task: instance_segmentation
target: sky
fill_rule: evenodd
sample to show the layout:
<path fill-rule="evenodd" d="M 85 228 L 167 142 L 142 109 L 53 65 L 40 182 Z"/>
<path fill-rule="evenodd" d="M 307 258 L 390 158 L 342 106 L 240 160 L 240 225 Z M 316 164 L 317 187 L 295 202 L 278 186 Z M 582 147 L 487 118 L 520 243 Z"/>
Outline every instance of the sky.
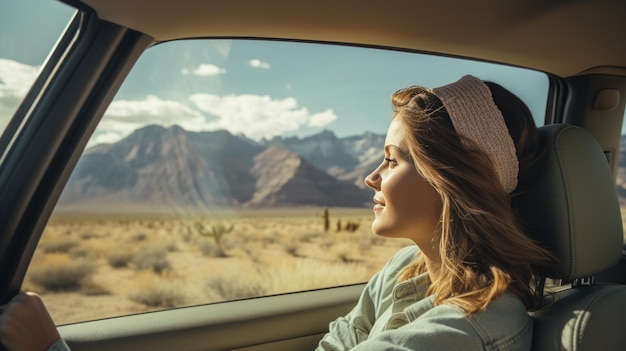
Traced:
<path fill-rule="evenodd" d="M 170 126 L 175 124 L 192 131 L 225 129 L 234 134 L 240 134 L 254 140 L 292 136 L 304 137 L 328 129 L 341 137 L 370 132 L 384 134 L 391 118 L 390 95 L 398 89 L 412 85 L 435 87 L 455 81 L 465 74 L 473 74 L 482 79 L 498 82 L 526 102 L 538 123 L 542 125 L 548 88 L 548 79 L 543 73 L 505 66 L 412 53 L 320 44 L 273 41 L 237 40 L 211 40 L 207 39 L 170 42 L 155 45 L 142 55 L 117 94 L 88 145 L 116 142 L 138 128 L 151 124 Z M 47 0 L 0 0 L 0 129 L 4 127 L 37 74 L 48 53 L 72 16 L 73 10 L 64 4 Z"/>

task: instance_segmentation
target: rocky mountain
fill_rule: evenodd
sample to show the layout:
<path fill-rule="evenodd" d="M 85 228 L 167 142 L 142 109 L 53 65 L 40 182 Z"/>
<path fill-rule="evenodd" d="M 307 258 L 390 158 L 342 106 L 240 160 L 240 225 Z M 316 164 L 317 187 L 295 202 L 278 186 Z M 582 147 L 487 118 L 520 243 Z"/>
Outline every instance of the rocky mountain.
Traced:
<path fill-rule="evenodd" d="M 279 146 L 289 150 L 301 156 L 315 166 L 340 179 L 350 181 L 361 188 L 365 188 L 364 178 L 383 158 L 384 135 L 369 133 L 340 139 L 333 132 L 326 130 L 320 133 L 302 139 L 295 137 L 284 138 L 276 137 L 262 144 Z"/>
<path fill-rule="evenodd" d="M 256 156 L 252 172 L 256 179 L 256 190 L 253 197 L 249 203 L 253 205 L 277 205 L 284 204 L 309 205 L 360 206 L 371 200 L 371 192 L 365 192 L 349 182 L 339 180 L 319 169 L 298 155 L 279 146 L 269 146 L 266 150 Z"/>
<path fill-rule="evenodd" d="M 372 194 L 363 181 L 366 175 L 378 166 L 383 156 L 384 136 L 372 133 L 340 138 L 329 130 L 305 138 L 289 137 L 256 142 L 245 137 L 233 135 L 226 131 L 188 132 L 177 126 L 166 128 L 154 125 L 142 128 L 114 144 L 103 144 L 87 149 L 79 161 L 59 201 L 59 208 L 97 210 L 114 207 L 132 210 L 158 206 L 183 210 L 226 207 L 333 206 L 356 207 L 370 205 Z M 626 206 L 626 136 L 623 136 L 618 165 L 617 188 L 620 203 Z"/>
<path fill-rule="evenodd" d="M 371 202 L 371 191 L 357 186 L 352 178 L 368 159 L 380 137 L 373 134 L 342 139 L 337 138 L 332 132 L 324 132 L 308 138 L 275 139 L 265 143 L 257 143 L 244 137 L 235 136 L 226 131 L 202 132 L 188 132 L 177 126 L 169 127 L 149 126 L 140 129 L 115 144 L 102 144 L 86 150 L 69 180 L 59 202 L 59 207 L 84 208 L 119 207 L 137 209 L 155 206 L 184 209 L 198 209 L 225 206 L 255 207 L 268 206 L 300 206 L 309 205 L 359 207 Z M 382 151 L 382 143 L 377 149 Z"/>

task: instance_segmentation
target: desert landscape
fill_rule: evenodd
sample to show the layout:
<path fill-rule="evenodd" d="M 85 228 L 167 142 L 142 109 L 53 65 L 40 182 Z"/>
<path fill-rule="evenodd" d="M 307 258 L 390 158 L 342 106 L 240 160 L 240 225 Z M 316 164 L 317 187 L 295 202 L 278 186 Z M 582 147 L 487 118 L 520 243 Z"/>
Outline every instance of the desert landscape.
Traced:
<path fill-rule="evenodd" d="M 365 282 L 396 252 L 411 242 L 377 237 L 369 227 L 373 219 L 371 191 L 364 186 L 363 177 L 380 162 L 384 136 L 369 134 L 340 138 L 328 131 L 304 138 L 276 138 L 259 144 L 224 131 L 194 133 L 175 127 L 147 126 L 114 144 L 102 144 L 87 150 L 79 162 L 44 232 L 24 282 L 23 289 L 40 292 L 58 325 L 156 310 Z M 623 167 L 621 162 L 617 189 L 622 206 L 626 206 Z"/>
<path fill-rule="evenodd" d="M 370 226 L 373 216 L 371 209 L 329 209 L 327 222 L 322 207 L 286 209 L 246 210 L 231 214 L 180 217 L 147 215 L 123 216 L 53 216 L 45 230 L 22 287 L 40 293 L 48 306 L 56 323 L 64 324 L 156 310 L 365 282 L 397 251 L 411 242 L 403 240 L 382 238 L 372 234 Z"/>

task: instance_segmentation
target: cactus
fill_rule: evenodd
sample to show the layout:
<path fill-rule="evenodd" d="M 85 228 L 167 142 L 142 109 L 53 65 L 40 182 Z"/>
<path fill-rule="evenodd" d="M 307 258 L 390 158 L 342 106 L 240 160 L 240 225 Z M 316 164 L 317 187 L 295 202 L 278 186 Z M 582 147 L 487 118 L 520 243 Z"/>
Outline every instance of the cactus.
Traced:
<path fill-rule="evenodd" d="M 210 237 L 214 239 L 218 252 L 218 256 L 223 257 L 227 257 L 226 253 L 224 249 L 222 240 L 225 235 L 233 231 L 234 227 L 234 224 L 230 224 L 228 227 L 222 223 L 211 225 L 211 231 L 207 230 L 207 227 L 203 223 L 199 222 L 194 222 L 195 229 L 200 235 Z"/>
<path fill-rule="evenodd" d="M 359 228 L 360 224 L 361 223 L 350 221 L 349 220 L 346 224 L 344 229 L 347 231 L 351 232 L 355 232 Z"/>
<path fill-rule="evenodd" d="M 329 211 L 328 207 L 324 207 L 323 214 L 323 218 L 324 232 L 328 232 L 329 230 L 330 224 L 329 215 Z"/>
<path fill-rule="evenodd" d="M 355 232 L 360 227 L 360 223 L 358 222 L 352 221 L 350 220 L 346 221 L 345 225 L 342 225 L 342 224 L 341 220 L 337 220 L 337 232 L 344 230 L 350 232 Z"/>

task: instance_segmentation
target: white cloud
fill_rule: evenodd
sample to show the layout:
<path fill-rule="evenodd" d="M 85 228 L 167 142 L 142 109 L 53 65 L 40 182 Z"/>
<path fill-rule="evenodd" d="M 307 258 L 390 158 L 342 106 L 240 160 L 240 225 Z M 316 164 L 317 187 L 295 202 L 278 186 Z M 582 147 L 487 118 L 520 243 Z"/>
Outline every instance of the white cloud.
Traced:
<path fill-rule="evenodd" d="M 215 76 L 226 73 L 226 69 L 217 66 L 212 64 L 201 64 L 192 71 L 188 69 L 182 69 L 181 74 L 187 75 L 191 73 L 198 76 L 205 76 L 209 77 L 211 76 Z"/>
<path fill-rule="evenodd" d="M 6 125 L 30 87 L 36 78 L 39 71 L 39 67 L 27 65 L 13 60 L 5 59 L 0 58 L 0 130 L 4 129 Z"/>
<path fill-rule="evenodd" d="M 250 66 L 254 68 L 267 69 L 271 68 L 270 67 L 270 64 L 262 61 L 258 59 L 253 59 L 249 61 Z"/>
<path fill-rule="evenodd" d="M 251 94 L 220 96 L 209 94 L 194 94 L 190 98 L 200 110 L 216 116 L 217 120 L 208 122 L 203 125 L 183 125 L 184 128 L 195 130 L 199 128 L 206 130 L 226 129 L 234 134 L 243 134 L 250 138 L 258 140 L 264 137 L 269 138 L 299 129 L 303 126 L 323 127 L 337 119 L 333 111 L 329 109 L 321 113 L 313 114 L 305 107 L 298 107 L 296 99 L 290 97 L 283 99 L 273 99 L 269 96 L 249 95 Z"/>
<path fill-rule="evenodd" d="M 321 113 L 316 113 L 318 114 L 311 115 L 308 121 L 308 126 L 315 127 L 322 127 L 329 124 L 335 120 L 337 119 L 337 117 L 332 110 L 329 109 Z"/>
<path fill-rule="evenodd" d="M 99 144 L 108 143 L 115 143 L 127 135 L 119 132 L 111 131 L 99 132 L 98 130 L 90 140 L 89 139 L 88 147 Z"/>
<path fill-rule="evenodd" d="M 199 131 L 225 129 L 234 134 L 243 134 L 253 139 L 268 138 L 297 130 L 304 126 L 315 127 L 322 127 L 338 119 L 331 109 L 318 113 L 312 113 L 305 107 L 299 107 L 295 98 L 273 99 L 269 96 L 263 96 L 247 94 L 222 96 L 207 94 L 194 94 L 190 98 L 197 108 L 191 107 L 179 102 L 150 95 L 141 100 L 116 100 L 111 103 L 89 144 L 91 146 L 101 143 L 114 143 L 127 136 L 135 130 L 147 125 L 155 124 L 167 127 L 176 124 L 190 131 Z M 26 65 L 12 60 L 0 59 L 0 130 L 3 129 L 35 79 L 40 67 Z M 184 74 L 208 75 L 225 73 L 225 69 L 209 64 L 202 64 L 192 71 L 183 70 Z M 269 68 L 269 64 L 253 59 L 250 64 L 262 68 Z M 203 112 L 213 115 L 216 119 L 208 121 Z"/>
<path fill-rule="evenodd" d="M 164 100 L 155 96 L 150 95 L 142 100 L 117 100 L 112 102 L 98 127 L 97 132 L 89 143 L 89 146 L 104 142 L 109 143 L 115 142 L 128 135 L 138 128 L 152 124 L 162 125 L 167 127 L 175 124 L 184 125 L 205 124 L 205 118 L 202 113 L 179 102 L 170 100 Z"/>

